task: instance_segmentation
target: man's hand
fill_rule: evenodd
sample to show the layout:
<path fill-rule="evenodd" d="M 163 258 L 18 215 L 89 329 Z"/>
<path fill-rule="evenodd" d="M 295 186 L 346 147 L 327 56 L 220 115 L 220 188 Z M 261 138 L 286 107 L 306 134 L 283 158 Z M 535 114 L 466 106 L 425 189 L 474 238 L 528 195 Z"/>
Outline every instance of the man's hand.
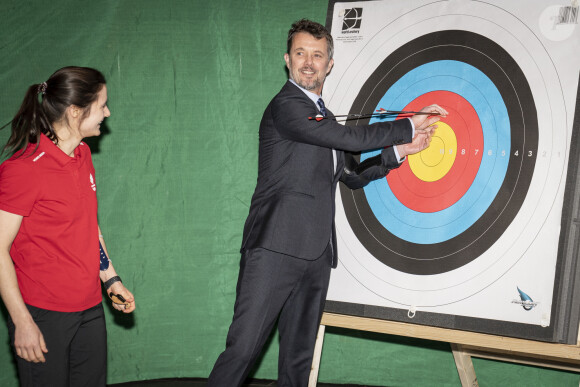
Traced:
<path fill-rule="evenodd" d="M 410 144 L 397 145 L 397 150 L 401 159 L 408 155 L 417 153 L 427 148 L 430 144 L 432 135 L 437 127 L 434 123 L 440 120 L 440 117 L 445 117 L 448 113 L 446 110 L 435 104 L 422 108 L 420 112 L 430 113 L 434 113 L 434 115 L 420 114 L 422 115 L 416 114 L 410 118 L 413 122 L 415 129 L 415 136 Z"/>
<path fill-rule="evenodd" d="M 445 117 L 448 113 L 446 110 L 435 104 L 422 108 L 420 112 L 430 113 L 434 113 L 436 115 L 426 115 L 428 114 L 420 115 L 414 115 L 410 118 L 413 122 L 415 129 L 416 134 L 420 133 L 424 131 L 431 125 L 440 120 L 440 117 Z"/>
<path fill-rule="evenodd" d="M 44 363 L 45 361 L 44 353 L 48 352 L 45 341 L 41 332 L 37 325 L 32 320 L 23 324 L 15 324 L 15 342 L 14 344 L 17 355 L 27 361 L 37 363 L 41 362 Z"/>
<path fill-rule="evenodd" d="M 401 159 L 409 155 L 417 153 L 427 148 L 430 144 L 432 135 L 434 133 L 434 129 L 438 126 L 434 125 L 430 126 L 422 132 L 416 134 L 411 143 L 397 145 L 397 150 Z"/>

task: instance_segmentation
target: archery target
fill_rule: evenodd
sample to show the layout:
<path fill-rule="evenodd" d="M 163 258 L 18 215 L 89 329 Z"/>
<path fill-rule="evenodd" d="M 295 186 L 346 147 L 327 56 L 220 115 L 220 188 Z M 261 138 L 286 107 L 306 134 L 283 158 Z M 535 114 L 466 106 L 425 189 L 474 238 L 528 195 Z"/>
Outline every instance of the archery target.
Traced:
<path fill-rule="evenodd" d="M 534 317 L 544 323 L 550 311 L 554 264 L 557 251 L 557 231 L 555 245 L 538 253 L 533 246 L 539 233 L 548 227 L 559 231 L 559 217 L 552 212 L 561 202 L 570 134 L 562 83 L 552 58 L 537 35 L 512 13 L 488 2 L 430 2 L 407 10 L 400 16 L 383 22 L 357 46 L 356 39 L 337 43 L 337 56 L 342 44 L 354 54 L 345 60 L 335 56 L 335 67 L 325 86 L 325 97 L 333 111 L 363 114 L 382 108 L 389 110 L 417 110 L 432 103 L 441 104 L 451 114 L 442 119 L 428 150 L 412 156 L 398 169 L 360 190 L 352 191 L 342 185 L 339 191 L 336 222 L 339 241 L 339 278 L 351 278 L 374 299 L 401 305 L 424 307 L 444 306 L 468 299 L 491 287 L 523 260 L 541 260 L 538 254 L 554 256 L 545 270 L 549 291 L 541 314 Z M 337 4 L 334 10 L 335 18 L 344 7 L 367 6 L 363 3 Z M 330 292 L 351 301 L 357 299 L 332 286 Z M 381 152 L 377 150 L 361 154 L 361 161 Z M 374 122 L 374 118 L 346 123 L 350 125 Z M 333 37 L 341 32 L 333 28 Z"/>

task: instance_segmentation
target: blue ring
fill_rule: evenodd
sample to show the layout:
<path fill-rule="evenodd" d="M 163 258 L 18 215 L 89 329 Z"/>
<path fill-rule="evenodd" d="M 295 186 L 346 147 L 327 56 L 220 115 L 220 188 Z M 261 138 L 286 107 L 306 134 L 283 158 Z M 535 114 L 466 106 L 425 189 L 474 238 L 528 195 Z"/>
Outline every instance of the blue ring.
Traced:
<path fill-rule="evenodd" d="M 413 100 L 426 93 L 439 90 L 449 91 L 462 96 L 473 106 L 481 122 L 484 140 L 484 146 L 481 164 L 473 183 L 462 198 L 446 209 L 433 213 L 423 213 L 412 210 L 403 205 L 393 194 L 385 178 L 373 182 L 364 188 L 369 206 L 382 226 L 394 235 L 409 242 L 420 244 L 433 244 L 448 240 L 464 232 L 482 216 L 491 204 L 499 191 L 505 177 L 510 156 L 511 134 L 508 112 L 499 91 L 493 83 L 484 73 L 472 66 L 462 62 L 451 60 L 442 60 L 425 64 L 412 70 L 399 79 L 385 94 L 376 107 L 391 110 L 401 110 Z M 361 154 L 361 161 L 380 153 L 379 150 Z M 503 151 L 507 153 L 503 156 L 499 155 Z M 492 158 L 487 154 L 491 150 Z M 371 123 L 379 120 L 373 119 Z"/>

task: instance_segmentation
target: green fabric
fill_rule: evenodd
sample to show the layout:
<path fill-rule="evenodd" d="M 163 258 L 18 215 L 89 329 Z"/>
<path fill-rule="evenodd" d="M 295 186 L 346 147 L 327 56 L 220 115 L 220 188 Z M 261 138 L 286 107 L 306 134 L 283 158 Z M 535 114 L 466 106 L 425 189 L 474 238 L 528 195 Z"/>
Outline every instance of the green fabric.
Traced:
<path fill-rule="evenodd" d="M 241 233 L 256 179 L 257 165 L 258 124 L 265 106 L 286 80 L 284 58 L 287 30 L 293 21 L 306 17 L 325 23 L 327 7 L 326 1 L 289 0 L 285 2 L 269 1 L 114 0 L 87 2 L 68 0 L 38 1 L 6 0 L 0 1 L 0 123 L 7 123 L 18 109 L 27 86 L 45 81 L 54 70 L 70 64 L 99 68 L 108 79 L 110 117 L 101 138 L 87 140 L 93 150 L 97 177 L 100 223 L 112 261 L 127 287 L 136 295 L 137 311 L 129 317 L 107 309 L 109 357 L 108 383 L 172 377 L 206 377 L 225 344 L 225 338 L 232 314 L 238 268 Z M 319 381 L 323 382 L 399 386 L 458 386 L 459 382 L 449 344 L 329 328 L 326 334 Z M 578 385 L 578 374 L 486 361 L 475 361 L 480 385 Z M 0 386 L 17 386 L 16 370 L 8 344 L 5 308 L 0 315 Z M 274 335 L 253 377 L 265 379 L 276 379 L 278 338 Z M 0 141 L 5 144 L 9 130 L 0 131 Z"/>

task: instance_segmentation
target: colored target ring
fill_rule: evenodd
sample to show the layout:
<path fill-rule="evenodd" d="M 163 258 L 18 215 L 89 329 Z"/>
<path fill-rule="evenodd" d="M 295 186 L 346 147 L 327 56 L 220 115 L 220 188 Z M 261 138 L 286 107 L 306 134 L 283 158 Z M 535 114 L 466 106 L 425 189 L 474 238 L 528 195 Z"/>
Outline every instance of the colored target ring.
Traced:
<path fill-rule="evenodd" d="M 431 142 L 429 147 L 423 151 L 409 156 L 409 167 L 412 172 L 420 181 L 431 182 L 438 181 L 448 173 L 454 165 L 457 146 L 457 139 L 454 132 L 448 125 L 441 121 L 439 121 L 436 128 L 431 138 Z"/>
<path fill-rule="evenodd" d="M 448 188 L 448 192 L 456 194 L 450 197 L 459 202 L 451 206 L 437 208 L 444 213 L 435 214 L 416 211 L 416 208 L 409 208 L 394 196 L 384 181 L 368 186 L 365 190 L 368 202 L 377 218 L 386 229 L 400 238 L 417 243 L 437 243 L 457 235 L 466 230 L 484 213 L 498 191 L 508 163 L 509 139 L 509 119 L 499 91 L 483 73 L 471 66 L 462 62 L 445 60 L 432 62 L 418 67 L 405 75 L 387 91 L 379 103 L 390 105 L 404 99 L 400 96 L 409 95 L 409 99 L 413 99 L 412 107 L 421 103 L 429 105 L 429 98 L 446 95 L 441 92 L 433 94 L 430 90 L 447 90 L 454 93 L 462 93 L 470 105 L 474 107 L 476 114 L 463 116 L 463 111 L 467 106 L 459 97 L 457 102 L 448 98 L 449 108 L 454 108 L 457 118 L 468 118 L 467 127 L 454 123 L 458 132 L 471 130 L 480 139 L 482 130 L 486 134 L 482 145 L 465 151 L 478 159 L 470 165 L 475 175 L 462 177 L 463 188 L 469 187 L 466 192 L 462 192 L 457 185 L 450 185 L 447 181 L 430 184 L 435 187 L 440 186 Z M 396 85 L 409 83 L 408 78 L 417 79 L 417 73 L 425 75 L 425 81 L 415 81 L 410 92 L 399 93 Z M 430 201 L 422 201 L 427 205 L 440 206 L 446 202 L 435 197 Z M 430 228 L 431 234 L 416 233 L 417 228 Z M 422 183 L 421 191 L 428 192 L 429 187 Z M 457 73 L 463 74 L 468 80 L 452 75 Z M 484 149 L 491 157 L 481 157 Z M 492 157 L 501 152 L 503 157 Z"/>
<path fill-rule="evenodd" d="M 456 142 L 450 146 L 441 140 L 439 146 L 433 142 L 427 150 L 444 158 L 452 159 L 452 164 L 450 168 L 444 167 L 443 171 L 435 169 L 434 175 L 439 177 L 428 182 L 426 178 L 421 178 L 412 170 L 413 158 L 420 158 L 422 154 L 409 156 L 409 161 L 387 175 L 388 186 L 398 201 L 407 208 L 422 213 L 430 213 L 446 209 L 461 199 L 472 185 L 479 170 L 484 147 L 483 134 L 480 121 L 474 108 L 467 100 L 458 94 L 440 90 L 426 93 L 415 99 L 404 109 L 418 109 L 435 101 L 443 105 L 449 111 L 449 116 L 441 120 L 452 132 Z M 437 139 L 439 128 L 433 136 Z"/>
<path fill-rule="evenodd" d="M 357 238 L 374 257 L 391 268 L 410 274 L 439 274 L 464 266 L 487 250 L 509 226 L 524 202 L 532 178 L 538 146 L 538 122 L 533 97 L 525 75 L 512 57 L 503 48 L 484 36 L 469 31 L 439 31 L 424 35 L 408 42 L 388 56 L 367 80 L 353 104 L 350 113 L 362 113 L 380 107 L 391 109 L 396 106 L 404 107 L 422 95 L 440 90 L 454 92 L 464 98 L 474 109 L 481 124 L 484 143 L 479 168 L 475 178 L 471 182 L 468 174 L 456 180 L 456 185 L 441 184 L 438 192 L 453 190 L 456 197 L 446 198 L 441 192 L 438 196 L 448 201 L 446 208 L 434 207 L 421 208 L 403 205 L 389 187 L 385 178 L 371 184 L 365 190 L 351 191 L 341 186 L 341 196 L 347 219 Z M 435 78 L 425 69 L 434 70 L 441 62 L 461 68 L 474 69 L 471 73 L 459 72 L 456 77 L 467 86 L 449 90 L 451 76 L 442 72 Z M 423 191 L 404 180 L 398 188 L 413 192 L 419 201 L 426 199 L 417 194 Z M 417 78 L 406 89 L 397 90 L 397 82 L 408 74 Z M 468 91 L 470 83 L 484 97 L 478 103 Z M 471 78 L 490 80 L 483 93 L 479 82 Z M 464 190 L 466 186 L 470 186 L 458 200 L 456 195 Z M 497 95 L 489 96 L 487 90 L 497 90 Z M 428 186 L 427 182 L 419 181 L 419 187 Z M 436 82 L 445 83 L 445 87 L 439 87 Z M 478 164 L 474 158 L 471 168 Z M 505 109 L 498 109 L 497 102 Z M 449 126 L 460 128 L 454 123 Z M 433 194 L 433 201 L 439 197 Z M 429 213 L 429 208 L 437 213 Z"/>

